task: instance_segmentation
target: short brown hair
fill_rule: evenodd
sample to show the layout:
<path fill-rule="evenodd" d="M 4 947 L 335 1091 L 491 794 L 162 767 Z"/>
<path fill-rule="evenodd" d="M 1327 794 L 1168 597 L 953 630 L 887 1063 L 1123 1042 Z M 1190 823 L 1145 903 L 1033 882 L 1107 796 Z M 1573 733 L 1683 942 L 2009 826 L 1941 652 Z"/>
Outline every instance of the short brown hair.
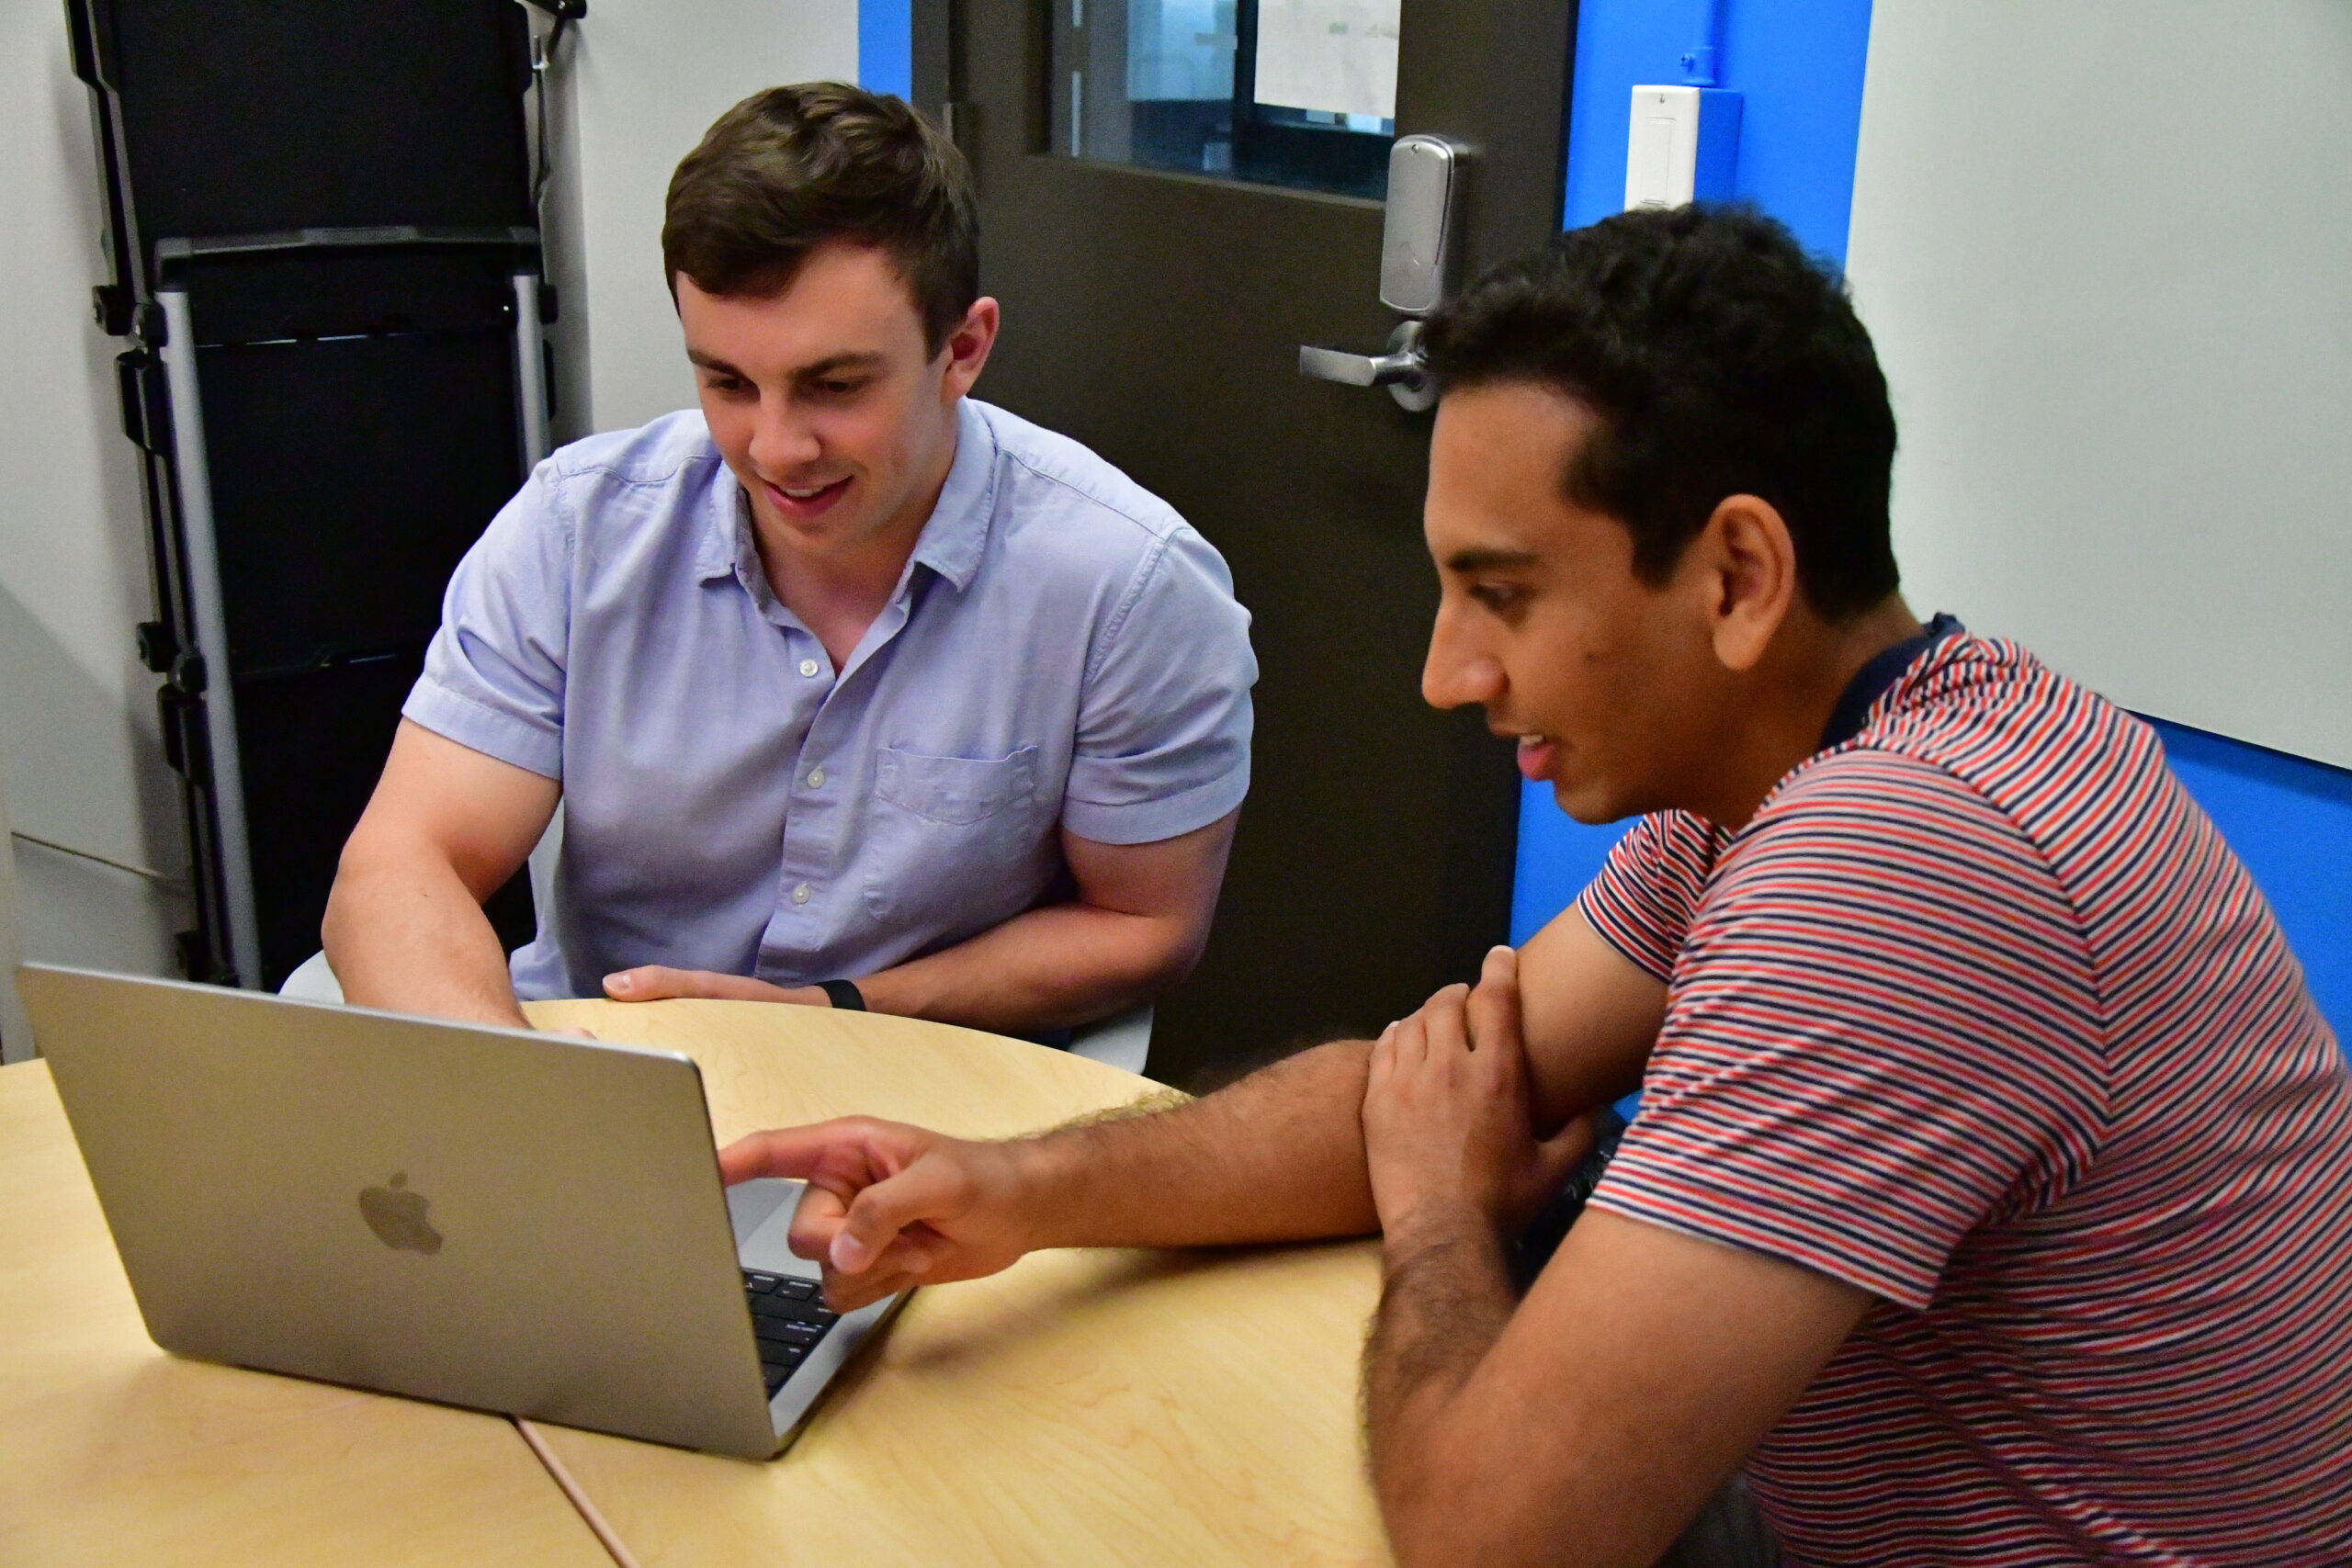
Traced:
<path fill-rule="evenodd" d="M 839 240 L 871 245 L 890 255 L 913 296 L 929 351 L 935 355 L 978 299 L 978 216 L 967 164 L 955 145 L 903 100 L 836 82 L 771 87 L 723 113 L 677 168 L 668 189 L 662 239 L 665 276 L 673 295 L 681 273 L 705 292 L 720 297 L 773 294 L 786 288 L 809 253 L 824 242 Z"/>

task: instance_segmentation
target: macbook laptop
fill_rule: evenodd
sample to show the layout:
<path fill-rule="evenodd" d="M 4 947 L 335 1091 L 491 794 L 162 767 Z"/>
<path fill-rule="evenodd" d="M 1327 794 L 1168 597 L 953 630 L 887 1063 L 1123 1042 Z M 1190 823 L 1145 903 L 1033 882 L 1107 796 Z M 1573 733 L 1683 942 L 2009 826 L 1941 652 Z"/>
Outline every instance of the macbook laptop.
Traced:
<path fill-rule="evenodd" d="M 152 1337 L 174 1353 L 754 1459 L 772 1458 L 796 1436 L 821 1392 L 904 1296 L 837 1315 L 823 1307 L 816 1265 L 793 1257 L 785 1241 L 801 1184 L 771 1180 L 722 1188 L 697 1067 L 684 1055 L 514 1030 L 474 1027 L 193 985 L 28 964 L 18 986 Z"/>

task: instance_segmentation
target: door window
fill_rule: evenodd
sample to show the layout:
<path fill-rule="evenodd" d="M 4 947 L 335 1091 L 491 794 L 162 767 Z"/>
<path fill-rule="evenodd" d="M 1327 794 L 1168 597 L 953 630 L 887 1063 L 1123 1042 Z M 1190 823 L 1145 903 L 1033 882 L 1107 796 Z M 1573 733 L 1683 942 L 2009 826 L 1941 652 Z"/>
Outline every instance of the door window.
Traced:
<path fill-rule="evenodd" d="M 1400 0 L 1043 0 L 1052 15 L 1051 152 L 1060 155 L 1377 199 L 1385 194 L 1388 148 L 1393 141 Z"/>

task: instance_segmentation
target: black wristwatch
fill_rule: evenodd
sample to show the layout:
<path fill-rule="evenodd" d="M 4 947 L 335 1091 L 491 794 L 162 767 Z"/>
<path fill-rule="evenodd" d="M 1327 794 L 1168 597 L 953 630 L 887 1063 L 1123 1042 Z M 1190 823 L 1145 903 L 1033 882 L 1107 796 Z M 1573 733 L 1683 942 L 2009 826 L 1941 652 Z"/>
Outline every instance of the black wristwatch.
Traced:
<path fill-rule="evenodd" d="M 845 979 L 830 979 L 816 983 L 818 987 L 825 992 L 833 1009 L 852 1010 L 866 1010 L 866 1004 L 862 993 L 854 982 Z"/>

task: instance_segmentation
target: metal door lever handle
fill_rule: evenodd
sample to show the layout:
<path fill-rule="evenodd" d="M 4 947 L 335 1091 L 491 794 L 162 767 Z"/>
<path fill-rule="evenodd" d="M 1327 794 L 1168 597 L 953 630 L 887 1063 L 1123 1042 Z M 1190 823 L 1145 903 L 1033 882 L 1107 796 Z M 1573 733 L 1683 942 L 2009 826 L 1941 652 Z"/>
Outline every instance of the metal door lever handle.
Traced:
<path fill-rule="evenodd" d="M 1419 355 L 1410 353 L 1393 353 L 1372 356 L 1319 347 L 1303 346 L 1299 349 L 1299 370 L 1304 376 L 1353 386 L 1373 387 L 1394 384 L 1421 374 Z"/>
<path fill-rule="evenodd" d="M 1421 412 L 1435 404 L 1435 391 L 1427 376 L 1426 361 L 1419 344 L 1420 324 L 1417 320 L 1400 323 L 1392 336 L 1386 354 L 1368 355 L 1303 344 L 1298 351 L 1298 370 L 1304 376 L 1351 386 L 1388 388 L 1398 405 L 1411 412 Z"/>

